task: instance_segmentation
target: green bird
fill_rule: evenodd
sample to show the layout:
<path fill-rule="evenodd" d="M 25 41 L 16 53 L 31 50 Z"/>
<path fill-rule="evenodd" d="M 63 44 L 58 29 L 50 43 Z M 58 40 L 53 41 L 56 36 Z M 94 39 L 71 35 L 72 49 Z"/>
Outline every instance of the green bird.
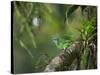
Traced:
<path fill-rule="evenodd" d="M 65 39 L 66 38 L 57 37 L 52 39 L 54 40 L 53 41 L 57 48 L 60 49 L 65 49 L 71 44 L 71 40 Z"/>

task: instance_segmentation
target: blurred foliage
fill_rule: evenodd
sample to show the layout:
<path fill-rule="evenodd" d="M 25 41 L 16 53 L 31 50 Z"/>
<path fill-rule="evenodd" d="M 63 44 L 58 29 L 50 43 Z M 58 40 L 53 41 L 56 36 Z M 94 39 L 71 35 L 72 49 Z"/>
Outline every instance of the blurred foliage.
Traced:
<path fill-rule="evenodd" d="M 66 48 L 73 42 L 80 38 L 81 33 L 83 35 L 84 35 L 90 39 L 90 35 L 92 38 L 92 32 L 94 28 L 90 25 L 92 25 L 94 21 L 94 19 L 92 19 L 89 21 L 82 21 L 81 23 L 80 19 L 82 18 L 82 12 L 81 8 L 82 6 L 77 5 L 73 5 L 55 4 L 45 3 L 29 2 L 13 1 L 13 10 L 14 8 L 12 15 L 13 13 L 13 40 L 14 48 L 13 46 L 14 54 L 14 62 L 15 70 L 14 68 L 15 73 L 35 72 L 42 72 L 47 64 L 51 61 L 50 60 L 62 51 L 61 48 L 65 49 Z M 79 32 L 81 31 L 82 33 Z M 83 37 L 84 40 L 84 36 Z"/>

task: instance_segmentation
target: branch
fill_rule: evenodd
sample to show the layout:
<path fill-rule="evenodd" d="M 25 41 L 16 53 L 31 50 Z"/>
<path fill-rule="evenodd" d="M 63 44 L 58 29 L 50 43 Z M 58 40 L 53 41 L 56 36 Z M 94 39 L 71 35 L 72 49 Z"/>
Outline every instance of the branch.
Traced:
<path fill-rule="evenodd" d="M 76 42 L 74 43 L 70 46 L 61 52 L 58 56 L 54 57 L 51 61 L 46 67 L 44 71 L 45 72 L 51 72 L 64 70 L 68 69 L 68 66 L 70 66 L 74 59 L 77 58 L 78 55 L 80 51 L 81 47 L 81 43 L 80 42 Z"/>

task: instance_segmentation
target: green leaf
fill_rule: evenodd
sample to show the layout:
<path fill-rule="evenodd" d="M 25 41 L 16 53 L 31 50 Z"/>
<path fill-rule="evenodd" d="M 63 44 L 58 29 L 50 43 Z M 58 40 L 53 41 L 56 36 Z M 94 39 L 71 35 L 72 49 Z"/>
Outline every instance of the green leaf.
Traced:
<path fill-rule="evenodd" d="M 37 48 L 34 36 L 31 31 L 29 26 L 28 25 L 27 23 L 26 26 L 26 27 L 28 34 L 25 34 L 30 36 L 30 38 L 29 40 L 31 40 L 34 47 L 35 48 Z"/>
<path fill-rule="evenodd" d="M 73 13 L 79 6 L 80 5 L 74 5 L 70 7 L 69 8 L 66 12 L 66 18 L 69 18 Z"/>
<path fill-rule="evenodd" d="M 19 45 L 20 43 L 21 47 L 25 49 L 29 55 L 33 58 L 33 56 L 29 49 L 27 47 L 22 40 L 19 40 Z"/>

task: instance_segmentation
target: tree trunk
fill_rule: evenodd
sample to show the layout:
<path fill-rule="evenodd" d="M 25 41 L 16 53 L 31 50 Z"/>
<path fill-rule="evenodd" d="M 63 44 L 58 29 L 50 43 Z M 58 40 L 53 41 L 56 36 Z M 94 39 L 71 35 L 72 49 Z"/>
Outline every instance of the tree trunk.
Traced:
<path fill-rule="evenodd" d="M 68 69 L 68 68 L 72 63 L 75 58 L 77 58 L 77 56 L 81 53 L 79 53 L 81 49 L 81 43 L 80 42 L 76 42 L 74 43 L 70 46 L 61 52 L 58 56 L 54 57 L 51 61 L 46 67 L 44 71 L 45 72 L 49 72 L 60 71 L 64 70 L 63 71 Z"/>

